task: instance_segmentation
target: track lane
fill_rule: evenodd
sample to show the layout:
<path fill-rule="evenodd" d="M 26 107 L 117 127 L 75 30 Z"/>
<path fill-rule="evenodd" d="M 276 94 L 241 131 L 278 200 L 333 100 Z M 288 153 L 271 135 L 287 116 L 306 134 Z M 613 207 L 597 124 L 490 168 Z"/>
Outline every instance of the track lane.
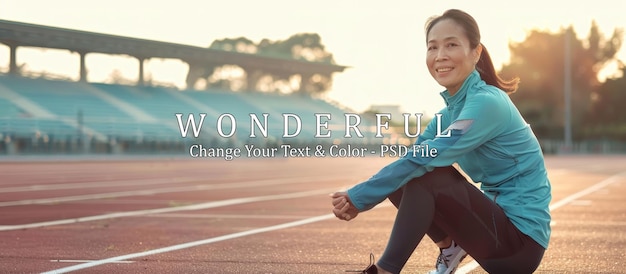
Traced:
<path fill-rule="evenodd" d="M 16 273 L 45 271 L 82 263 L 73 260 L 94 261 L 256 229 L 273 226 L 329 213 L 329 201 L 325 194 L 320 193 L 312 196 L 274 201 L 262 201 L 195 210 L 186 212 L 166 212 L 40 228 L 6 231 L 0 232 L 5 240 L 0 245 L 0 269 L 13 269 Z M 330 219 L 304 225 L 271 231 L 138 258 L 131 263 L 115 264 L 107 263 L 80 271 L 88 273 L 103 273 L 122 272 L 145 273 L 157 270 L 168 272 L 209 272 L 218 270 L 222 273 L 340 273 L 347 269 L 359 269 L 367 264 L 369 251 L 379 256 L 384 248 L 396 210 L 388 207 L 361 214 L 355 221 L 343 222 Z M 620 268 L 612 268 L 608 263 L 625 258 L 619 248 L 626 247 L 623 235 L 626 209 L 615 205 L 624 204 L 626 193 L 621 180 L 596 191 L 573 200 L 554 213 L 555 226 L 551 247 L 538 273 L 574 272 L 578 269 L 590 270 L 599 269 L 598 273 L 615 273 Z M 176 207 L 207 202 L 208 198 L 219 200 L 311 190 L 325 188 L 338 189 L 371 175 L 386 163 L 388 159 L 371 158 L 316 161 L 277 161 L 273 165 L 263 162 L 263 167 L 273 172 L 254 173 L 254 163 L 243 163 L 237 168 L 229 166 L 229 178 L 268 179 L 285 174 L 327 178 L 326 182 L 319 181 L 202 192 L 163 193 L 155 195 L 80 201 L 66 204 L 70 208 L 108 207 L 114 211 L 117 206 L 136 203 L 155 208 L 159 204 Z M 549 158 L 547 162 L 553 186 L 554 203 L 622 170 L 625 157 L 592 157 L 594 164 L 585 164 L 585 158 Z M 425 239 L 426 244 L 420 245 L 407 265 L 407 273 L 421 273 L 431 268 L 436 256 L 436 248 Z M 197 166 L 190 167 L 183 161 L 168 168 L 163 174 L 178 174 L 174 166 L 180 165 L 180 169 L 198 171 Z M 141 173 L 147 169 L 144 165 L 163 165 L 138 162 L 138 167 L 124 167 Z M 12 211 L 27 213 L 35 205 L 9 207 Z M 220 167 L 211 167 L 206 173 L 216 172 Z M 594 258 L 596 262 L 584 261 L 583 256 Z M 612 234 L 613 243 L 602 239 Z M 583 250 L 576 245 L 583 243 L 589 247 Z M 47 213 L 59 217 L 59 212 L 51 211 Z M 470 273 L 484 273 L 478 268 Z M 4 217 L 7 209 L 0 209 Z"/>

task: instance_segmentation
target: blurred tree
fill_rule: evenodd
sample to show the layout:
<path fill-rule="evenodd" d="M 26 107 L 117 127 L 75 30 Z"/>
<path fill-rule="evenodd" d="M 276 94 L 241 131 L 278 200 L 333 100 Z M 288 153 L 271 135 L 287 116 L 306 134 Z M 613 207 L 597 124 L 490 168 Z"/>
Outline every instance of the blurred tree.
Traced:
<path fill-rule="evenodd" d="M 325 47 L 322 43 L 319 34 L 313 33 L 301 33 L 293 35 L 284 41 L 277 41 L 273 42 L 267 39 L 263 39 L 258 46 L 258 54 L 279 58 L 286 58 L 311 62 L 324 62 L 334 64 L 335 62 L 332 54 L 326 51 Z M 313 74 L 315 75 L 299 74 L 297 72 L 277 71 L 268 71 L 264 73 L 270 76 L 278 87 L 282 87 L 283 92 L 291 86 L 283 84 L 290 82 L 293 76 L 296 75 L 300 77 L 300 84 L 298 88 L 290 90 L 301 92 L 304 94 L 315 94 L 327 91 L 332 85 L 332 75 Z"/>
<path fill-rule="evenodd" d="M 209 47 L 209 48 L 222 50 L 227 51 L 232 51 L 245 53 L 249 53 L 253 54 L 257 52 L 257 45 L 252 41 L 244 37 L 234 38 L 235 39 L 227 38 L 213 41 Z"/>
<path fill-rule="evenodd" d="M 332 85 L 332 74 L 315 74 L 313 75 L 304 75 L 301 84 L 299 91 L 308 94 L 317 94 L 322 93 L 328 90 Z"/>
<path fill-rule="evenodd" d="M 620 61 L 621 77 L 617 78 L 608 79 L 599 87 L 597 99 L 595 100 L 592 111 L 592 115 L 590 123 L 586 128 L 586 135 L 592 138 L 599 139 L 610 139 L 626 141 L 626 109 L 623 104 L 626 102 L 626 66 Z"/>
<path fill-rule="evenodd" d="M 275 70 L 262 70 L 257 67 L 243 68 L 239 67 L 231 71 L 232 65 L 206 65 L 188 61 L 190 69 L 187 78 L 187 87 L 194 88 L 199 80 L 204 80 L 205 88 L 216 87 L 229 87 L 236 86 L 243 90 L 255 90 L 289 92 L 300 92 L 308 94 L 320 93 L 328 90 L 332 85 L 332 75 L 315 74 L 311 75 L 301 74 L 297 71 Z M 335 63 L 331 53 L 327 52 L 321 41 L 321 37 L 315 33 L 298 33 L 282 41 L 271 41 L 265 38 L 257 44 L 244 37 L 215 40 L 209 48 L 227 51 L 232 51 L 250 54 L 257 54 L 276 58 L 300 60 L 310 62 L 316 62 Z M 240 75 L 237 70 L 244 70 L 244 76 Z M 295 79 L 300 79 L 299 84 L 293 84 Z M 236 74 L 236 79 L 228 78 Z M 227 82 L 238 82 L 232 85 Z M 240 85 L 241 80 L 246 84 Z"/>
<path fill-rule="evenodd" d="M 187 74 L 186 81 L 187 88 L 198 88 L 197 84 L 200 79 L 202 79 L 204 83 L 208 83 L 208 78 L 215 73 L 218 66 L 216 65 L 208 65 L 200 62 L 190 61 L 186 61 L 189 66 L 189 70 Z M 206 86 L 200 87 L 203 89 L 208 88 L 208 85 L 204 85 Z"/>
<path fill-rule="evenodd" d="M 616 29 L 610 39 L 606 39 L 599 30 L 596 23 L 592 22 L 589 37 L 585 40 L 579 40 L 571 26 L 556 33 L 534 30 L 529 33 L 524 41 L 517 43 L 510 43 L 511 59 L 509 64 L 502 67 L 501 74 L 505 79 L 516 76 L 521 78 L 519 90 L 510 96 L 525 118 L 533 127 L 539 138 L 562 139 L 564 123 L 564 52 L 566 32 L 570 32 L 572 94 L 571 98 L 573 133 L 576 138 L 582 137 L 584 126 L 592 122 L 594 105 L 599 98 L 598 89 L 600 85 L 598 78 L 598 72 L 606 63 L 615 59 L 615 55 L 620 49 L 624 32 L 620 29 Z"/>
<path fill-rule="evenodd" d="M 108 78 L 104 81 L 107 83 L 116 84 L 128 85 L 132 85 L 136 84 L 136 81 L 124 77 L 123 73 L 119 70 L 115 69 L 109 74 Z"/>
<path fill-rule="evenodd" d="M 211 87 L 230 88 L 231 82 L 236 80 L 221 78 L 225 71 L 229 71 L 226 74 L 231 75 L 236 74 L 237 68 L 233 68 L 233 66 L 228 65 L 208 64 L 189 60 L 185 61 L 189 64 L 189 70 L 186 79 L 187 88 L 199 88 L 197 84 L 200 79 L 205 85 L 200 88 L 207 89 Z M 253 54 L 257 52 L 257 46 L 250 40 L 244 37 L 237 38 L 227 38 L 213 41 L 208 48 L 226 51 L 232 51 Z M 232 85 L 240 86 L 238 82 Z M 237 82 L 241 81 L 238 76 Z"/>
<path fill-rule="evenodd" d="M 257 53 L 272 56 L 302 60 L 313 62 L 325 62 L 334 64 L 334 60 L 332 54 L 326 51 L 325 47 L 321 42 L 321 37 L 315 33 L 301 33 L 290 36 L 287 40 L 272 42 L 267 39 L 262 40 L 259 44 Z"/>

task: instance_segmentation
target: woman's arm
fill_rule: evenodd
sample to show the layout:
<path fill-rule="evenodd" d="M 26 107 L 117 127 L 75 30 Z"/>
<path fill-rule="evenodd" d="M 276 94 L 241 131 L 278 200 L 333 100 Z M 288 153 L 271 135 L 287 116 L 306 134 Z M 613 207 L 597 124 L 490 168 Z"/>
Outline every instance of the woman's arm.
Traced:
<path fill-rule="evenodd" d="M 397 160 L 382 169 L 370 179 L 351 188 L 347 193 L 355 207 L 361 211 L 367 210 L 381 202 L 390 194 L 407 183 L 410 179 L 421 176 L 437 167 L 449 166 L 456 162 L 463 155 L 477 148 L 503 131 L 510 118 L 510 108 L 505 93 L 498 90 L 494 92 L 490 90 L 481 91 L 474 96 L 467 98 L 464 107 L 455 121 L 442 134 L 450 137 L 437 137 L 430 139 L 419 140 L 419 145 L 426 146 L 437 151 L 437 157 L 422 157 L 418 152 L 415 158 L 411 152 L 404 157 Z"/>

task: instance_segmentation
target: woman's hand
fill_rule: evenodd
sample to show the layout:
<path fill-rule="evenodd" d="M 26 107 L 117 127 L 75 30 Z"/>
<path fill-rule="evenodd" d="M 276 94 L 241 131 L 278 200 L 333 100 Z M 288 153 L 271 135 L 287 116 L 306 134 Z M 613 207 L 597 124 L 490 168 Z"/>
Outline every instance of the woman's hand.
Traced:
<path fill-rule="evenodd" d="M 357 208 L 350 202 L 350 199 L 346 192 L 336 192 L 329 195 L 332 199 L 332 203 L 334 207 L 333 212 L 338 219 L 348 221 L 356 218 L 359 212 Z"/>

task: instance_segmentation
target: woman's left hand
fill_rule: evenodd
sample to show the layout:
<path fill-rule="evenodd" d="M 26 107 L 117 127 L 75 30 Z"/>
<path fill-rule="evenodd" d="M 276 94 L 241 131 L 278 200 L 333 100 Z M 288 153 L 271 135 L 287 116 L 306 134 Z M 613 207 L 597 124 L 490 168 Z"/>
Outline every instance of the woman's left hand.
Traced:
<path fill-rule="evenodd" d="M 333 212 L 338 219 L 348 221 L 356 218 L 359 212 L 357 208 L 350 202 L 350 199 L 346 192 L 336 192 L 329 195 L 332 199 L 332 203 L 334 207 Z"/>

